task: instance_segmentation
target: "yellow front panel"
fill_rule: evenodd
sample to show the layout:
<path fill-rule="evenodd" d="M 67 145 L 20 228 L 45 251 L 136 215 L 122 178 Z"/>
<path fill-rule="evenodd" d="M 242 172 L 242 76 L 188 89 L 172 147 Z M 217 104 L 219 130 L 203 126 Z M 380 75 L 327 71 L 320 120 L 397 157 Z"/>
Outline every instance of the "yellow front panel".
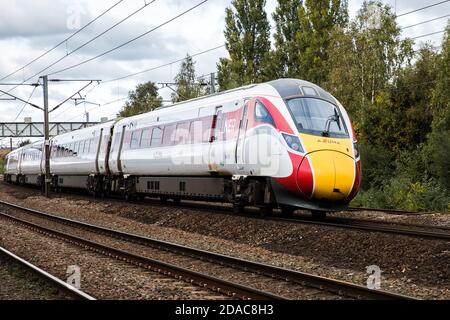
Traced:
<path fill-rule="evenodd" d="M 352 147 L 352 142 L 350 138 L 331 138 L 305 134 L 300 134 L 300 137 L 306 150 L 306 153 L 310 153 L 314 151 L 321 150 L 332 150 L 341 152 L 353 158 Z"/>
<path fill-rule="evenodd" d="M 350 138 L 330 138 L 301 134 L 300 137 L 306 150 L 312 167 L 314 179 L 314 188 L 313 197 L 320 200 L 324 199 L 329 200 L 340 200 L 345 199 L 350 192 L 354 182 L 355 174 L 354 160 L 352 156 L 352 147 Z"/>

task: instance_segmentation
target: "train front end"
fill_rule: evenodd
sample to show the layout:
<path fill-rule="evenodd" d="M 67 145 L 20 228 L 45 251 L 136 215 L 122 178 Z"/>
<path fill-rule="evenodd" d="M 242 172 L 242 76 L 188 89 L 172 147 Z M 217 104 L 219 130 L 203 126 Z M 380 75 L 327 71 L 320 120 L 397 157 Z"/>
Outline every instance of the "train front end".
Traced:
<path fill-rule="evenodd" d="M 305 81 L 290 79 L 276 80 L 272 84 L 278 91 L 282 97 L 289 114 L 290 132 L 282 133 L 285 140 L 293 167 L 293 171 L 290 176 L 282 178 L 275 178 L 273 184 L 278 203 L 282 205 L 287 205 L 304 208 L 320 212 L 341 210 L 347 207 L 348 203 L 355 197 L 359 190 L 361 178 L 361 169 L 359 152 L 355 134 L 347 113 L 340 103 L 328 93 L 319 87 Z"/>

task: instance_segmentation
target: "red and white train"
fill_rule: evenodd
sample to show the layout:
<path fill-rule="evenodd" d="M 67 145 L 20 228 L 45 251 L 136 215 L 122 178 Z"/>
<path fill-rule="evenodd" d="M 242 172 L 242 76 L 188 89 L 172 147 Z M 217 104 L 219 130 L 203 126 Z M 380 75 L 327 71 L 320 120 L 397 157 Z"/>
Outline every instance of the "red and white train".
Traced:
<path fill-rule="evenodd" d="M 193 199 L 232 202 L 237 211 L 249 205 L 259 207 L 264 214 L 278 207 L 285 214 L 290 214 L 297 208 L 307 209 L 318 215 L 344 208 L 358 192 L 361 178 L 360 159 L 355 135 L 348 115 L 338 100 L 321 88 L 309 82 L 293 79 L 282 79 L 248 86 L 159 108 L 150 112 L 59 135 L 51 139 L 50 168 L 53 188 L 83 188 L 95 195 L 121 194 L 128 199 L 145 196 L 158 197 L 163 201 L 170 199 L 177 202 L 181 199 Z M 44 179 L 43 141 L 16 149 L 7 155 L 5 178 L 8 182 L 42 185 Z"/>

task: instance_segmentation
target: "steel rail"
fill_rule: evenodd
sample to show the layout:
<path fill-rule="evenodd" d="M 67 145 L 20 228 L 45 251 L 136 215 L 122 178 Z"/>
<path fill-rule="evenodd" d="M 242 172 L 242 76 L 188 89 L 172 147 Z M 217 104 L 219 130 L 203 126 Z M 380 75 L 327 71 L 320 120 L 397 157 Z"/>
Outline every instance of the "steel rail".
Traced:
<path fill-rule="evenodd" d="M 72 297 L 77 299 L 88 300 L 96 300 L 95 298 L 65 282 L 31 263 L 0 246 L 0 253 L 6 256 L 13 261 L 17 263 L 23 267 L 29 270 L 34 274 L 35 274 L 45 281 L 49 283 L 67 294 Z"/>
<path fill-rule="evenodd" d="M 433 212 L 427 212 L 411 211 L 403 210 L 387 209 L 379 208 L 359 207 L 350 207 L 345 211 L 366 211 L 381 212 L 389 214 L 404 215 L 419 215 L 431 213 Z"/>
<path fill-rule="evenodd" d="M 181 254 L 191 257 L 197 258 L 243 270 L 282 280 L 296 283 L 304 286 L 331 292 L 338 295 L 361 299 L 363 298 L 368 299 L 416 299 L 409 296 L 388 292 L 381 290 L 373 290 L 366 287 L 351 283 L 307 273 L 278 267 L 262 263 L 242 259 L 186 246 L 120 231 L 63 217 L 3 201 L 0 201 L 1 204 L 41 217 L 64 224 L 113 237 L 119 239 L 141 244 L 151 247 Z"/>
<path fill-rule="evenodd" d="M 390 225 L 384 222 L 343 218 L 336 217 L 328 220 L 314 220 L 308 217 L 295 217 L 291 218 L 275 218 L 276 221 L 281 221 L 315 225 L 340 228 L 378 232 L 424 238 L 436 240 L 443 240 L 450 241 L 450 232 L 443 231 L 446 227 L 429 226 L 425 225 L 421 226 L 414 224 L 409 225 L 405 224 L 395 225 Z M 427 228 L 444 229 L 441 231 L 417 230 L 419 228 Z M 395 222 L 391 223 L 395 224 Z"/>
<path fill-rule="evenodd" d="M 158 260 L 131 253 L 126 251 L 75 236 L 30 222 L 0 211 L 0 216 L 8 219 L 18 224 L 45 235 L 54 237 L 89 250 L 153 271 L 178 280 L 184 281 L 197 286 L 208 289 L 214 292 L 245 300 L 253 299 L 258 300 L 284 300 L 285 298 L 277 295 L 221 279 L 184 268 Z"/>

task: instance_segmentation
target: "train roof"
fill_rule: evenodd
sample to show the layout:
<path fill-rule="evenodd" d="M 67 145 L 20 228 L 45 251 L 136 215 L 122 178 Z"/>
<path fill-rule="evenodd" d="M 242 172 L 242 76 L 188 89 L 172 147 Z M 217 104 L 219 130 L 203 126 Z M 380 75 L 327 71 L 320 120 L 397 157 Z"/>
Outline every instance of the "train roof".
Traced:
<path fill-rule="evenodd" d="M 284 101 L 290 98 L 302 96 L 318 96 L 336 105 L 336 99 L 329 93 L 317 85 L 307 81 L 298 79 L 277 79 L 279 80 L 274 80 L 267 83 L 275 88 Z M 315 93 L 308 89 L 310 88 L 314 89 Z"/>

